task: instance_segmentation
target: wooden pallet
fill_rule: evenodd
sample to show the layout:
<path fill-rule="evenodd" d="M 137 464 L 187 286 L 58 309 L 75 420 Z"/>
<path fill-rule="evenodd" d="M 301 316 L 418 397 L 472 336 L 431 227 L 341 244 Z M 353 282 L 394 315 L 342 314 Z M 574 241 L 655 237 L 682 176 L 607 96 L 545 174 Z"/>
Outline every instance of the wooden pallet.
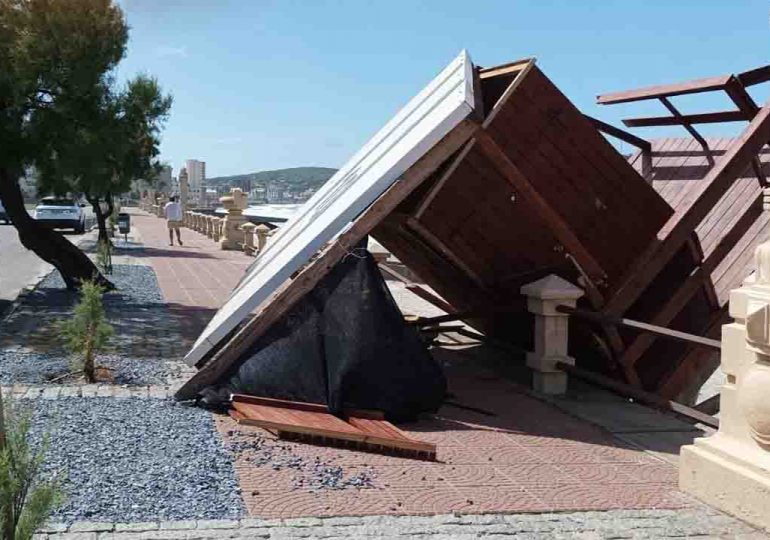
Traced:
<path fill-rule="evenodd" d="M 436 445 L 412 439 L 392 424 L 384 419 L 381 413 L 374 411 L 351 410 L 346 412 L 344 419 L 332 415 L 326 406 L 314 404 L 234 394 L 230 414 L 239 424 L 257 426 L 274 433 L 284 439 L 329 445 L 341 446 L 380 453 L 387 453 L 432 461 L 436 459 Z"/>

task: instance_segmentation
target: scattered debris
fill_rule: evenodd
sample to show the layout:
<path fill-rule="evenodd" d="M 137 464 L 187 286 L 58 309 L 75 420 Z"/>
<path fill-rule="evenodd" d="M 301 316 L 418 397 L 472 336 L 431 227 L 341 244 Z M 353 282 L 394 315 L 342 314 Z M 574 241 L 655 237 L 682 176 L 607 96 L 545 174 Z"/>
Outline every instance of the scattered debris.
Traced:
<path fill-rule="evenodd" d="M 252 431 L 231 430 L 226 433 L 232 439 L 225 447 L 236 456 L 243 457 L 244 461 L 256 467 L 268 467 L 275 471 L 290 470 L 295 472 L 292 482 L 292 489 L 304 489 L 314 492 L 326 490 L 362 489 L 375 488 L 375 471 L 370 467 L 348 475 L 343 467 L 317 457 L 310 459 L 297 455 L 292 444 L 267 437 L 258 432 Z"/>

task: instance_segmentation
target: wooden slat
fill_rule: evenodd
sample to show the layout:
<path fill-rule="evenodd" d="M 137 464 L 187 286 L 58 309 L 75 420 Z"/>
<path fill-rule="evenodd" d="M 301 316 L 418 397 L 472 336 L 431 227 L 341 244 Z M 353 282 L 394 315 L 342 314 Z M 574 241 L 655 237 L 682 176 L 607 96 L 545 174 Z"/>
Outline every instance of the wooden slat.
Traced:
<path fill-rule="evenodd" d="M 232 403 L 235 410 L 231 415 L 240 423 L 274 430 L 281 433 L 302 434 L 356 442 L 369 445 L 427 453 L 435 456 L 436 448 L 434 444 L 412 439 L 387 421 L 370 417 L 350 417 L 345 421 L 321 410 L 326 408 L 319 405 L 297 402 L 288 402 L 267 398 L 239 395 Z"/>
<path fill-rule="evenodd" d="M 597 104 L 612 104 L 651 99 L 711 91 L 723 89 L 730 79 L 731 75 L 723 75 L 725 76 L 713 77 L 672 84 L 652 86 L 639 89 L 604 94 L 597 96 Z"/>
<path fill-rule="evenodd" d="M 673 116 L 642 117 L 622 119 L 622 123 L 627 127 L 642 127 L 661 126 L 680 125 L 684 122 L 690 124 L 703 124 L 732 122 L 749 120 L 743 112 L 739 111 L 723 111 L 719 112 L 692 114 L 683 114 L 679 117 Z"/>
<path fill-rule="evenodd" d="M 331 413 L 326 405 L 312 403 L 292 401 L 242 394 L 231 394 L 231 401 L 234 403 L 243 403 L 267 406 L 272 407 L 278 407 L 286 409 L 293 409 L 311 412 Z M 346 415 L 354 415 L 363 418 L 382 420 L 384 417 L 382 411 L 354 409 L 345 408 L 343 412 Z"/>
<path fill-rule="evenodd" d="M 444 161 L 466 143 L 479 127 L 476 122 L 466 120 L 461 123 L 429 151 L 396 182 L 359 216 L 357 220 L 336 239 L 329 244 L 291 280 L 284 283 L 256 311 L 255 315 L 192 377 L 177 391 L 175 397 L 181 400 L 194 399 L 202 388 L 216 381 L 248 347 L 310 290 L 367 234 L 390 213 Z"/>
<path fill-rule="evenodd" d="M 770 107 L 766 106 L 761 109 L 744 132 L 734 141 L 728 151 L 707 174 L 697 192 L 696 200 L 684 214 L 675 214 L 671 219 L 670 232 L 665 239 L 651 243 L 631 269 L 624 283 L 609 302 L 605 311 L 617 315 L 622 313 L 642 294 L 644 290 L 685 242 L 691 233 L 703 219 L 735 180 L 739 177 L 758 150 L 770 139 Z"/>

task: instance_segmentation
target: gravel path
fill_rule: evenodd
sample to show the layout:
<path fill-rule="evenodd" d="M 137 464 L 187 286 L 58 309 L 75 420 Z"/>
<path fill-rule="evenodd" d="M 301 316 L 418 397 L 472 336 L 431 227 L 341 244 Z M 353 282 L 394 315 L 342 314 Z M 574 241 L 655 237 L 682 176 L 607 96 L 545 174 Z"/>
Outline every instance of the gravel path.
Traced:
<path fill-rule="evenodd" d="M 62 522 L 85 521 L 107 521 L 134 522 L 166 520 L 213 519 L 238 519 L 244 512 L 230 454 L 224 449 L 209 412 L 165 400 L 93 398 L 89 399 L 62 398 L 54 400 L 36 400 L 31 437 L 40 442 L 42 432 L 48 432 L 49 442 L 44 468 L 46 475 L 62 478 L 65 503 L 52 515 L 52 521 Z"/>
<path fill-rule="evenodd" d="M 116 265 L 110 278 L 119 289 L 103 296 L 108 319 L 115 329 L 111 350 L 98 357 L 96 364 L 113 369 L 114 383 L 130 385 L 161 385 L 180 376 L 184 366 L 176 360 L 169 361 L 167 342 L 179 341 L 173 320 L 169 316 L 154 271 L 148 266 Z M 56 325 L 69 314 L 77 299 L 77 295 L 65 289 L 63 280 L 56 270 L 44 278 L 31 294 L 27 295 L 19 309 L 3 324 L 3 334 L 13 339 L 15 335 L 29 336 L 30 331 L 38 331 L 47 345 L 42 349 L 34 347 L 0 349 L 0 383 L 42 384 L 73 370 L 73 360 L 56 341 Z"/>

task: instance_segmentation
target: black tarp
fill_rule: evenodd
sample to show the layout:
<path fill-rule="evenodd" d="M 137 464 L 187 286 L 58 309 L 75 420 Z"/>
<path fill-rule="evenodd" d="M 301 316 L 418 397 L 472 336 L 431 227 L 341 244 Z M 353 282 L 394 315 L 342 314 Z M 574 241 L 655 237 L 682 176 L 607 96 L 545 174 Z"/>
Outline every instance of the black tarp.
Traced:
<path fill-rule="evenodd" d="M 380 410 L 391 420 L 408 420 L 423 412 L 434 412 L 442 403 L 447 388 L 443 372 L 422 341 L 416 328 L 406 324 L 371 254 L 362 247 L 345 256 L 323 279 L 319 284 L 250 347 L 219 382 L 202 391 L 204 405 L 215 408 L 225 407 L 231 393 L 242 393 L 257 396 L 324 404 L 335 414 L 341 414 L 343 407 Z"/>

